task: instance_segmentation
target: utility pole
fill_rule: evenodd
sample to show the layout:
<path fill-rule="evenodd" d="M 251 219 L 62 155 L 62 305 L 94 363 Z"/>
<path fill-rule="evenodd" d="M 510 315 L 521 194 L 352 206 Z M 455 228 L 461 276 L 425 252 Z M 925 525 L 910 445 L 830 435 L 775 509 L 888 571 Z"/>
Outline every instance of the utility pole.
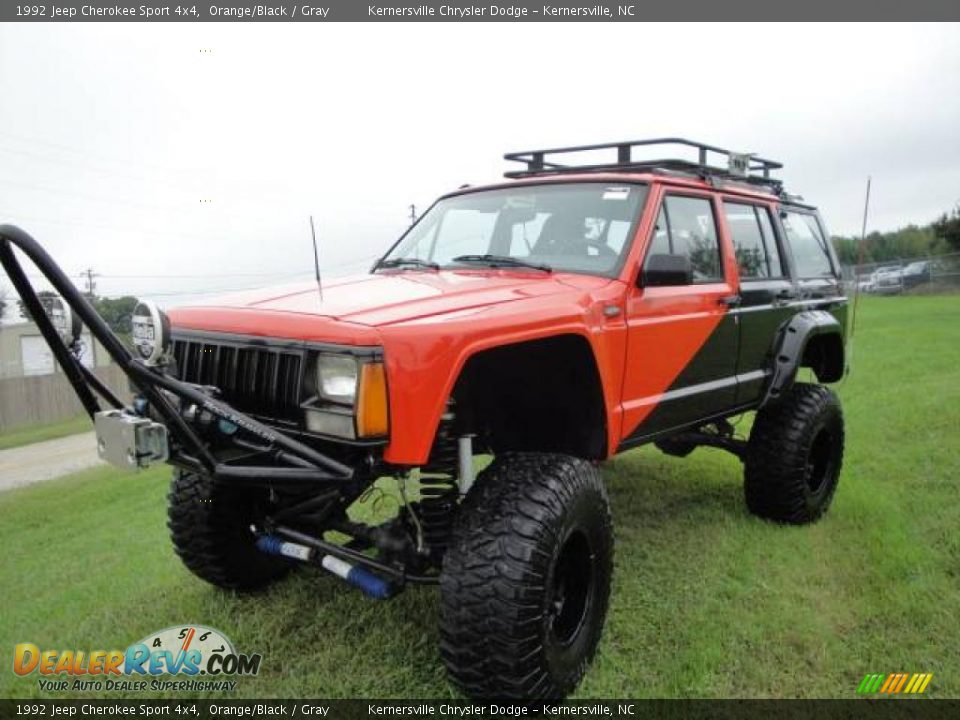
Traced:
<path fill-rule="evenodd" d="M 410 221 L 412 226 L 416 222 L 417 218 L 416 212 L 416 208 L 414 204 L 409 205 L 410 215 Z"/>
<path fill-rule="evenodd" d="M 86 293 L 89 298 L 93 298 L 96 285 L 94 278 L 100 274 L 95 272 L 92 268 L 89 268 L 81 274 L 86 278 Z"/>

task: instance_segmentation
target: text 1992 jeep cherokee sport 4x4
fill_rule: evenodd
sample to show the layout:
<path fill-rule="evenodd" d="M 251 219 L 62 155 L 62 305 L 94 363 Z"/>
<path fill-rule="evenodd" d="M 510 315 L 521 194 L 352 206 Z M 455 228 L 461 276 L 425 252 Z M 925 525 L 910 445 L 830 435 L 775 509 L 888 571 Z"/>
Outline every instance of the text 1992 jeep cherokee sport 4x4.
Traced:
<path fill-rule="evenodd" d="M 744 462 L 746 506 L 755 514 L 782 523 L 809 523 L 824 513 L 837 487 L 845 433 L 838 398 L 823 386 L 794 381 L 803 366 L 825 383 L 842 379 L 847 311 L 837 262 L 817 211 L 786 194 L 769 173 L 780 164 L 682 140 L 670 139 L 507 154 L 528 165 L 504 184 L 455 191 L 436 202 L 365 276 L 330 283 L 256 292 L 164 314 L 142 303 L 134 316 L 134 351 L 127 351 L 38 245 L 18 228 L 0 227 L 0 258 L 34 316 L 44 315 L 10 248 L 19 244 L 62 294 L 64 302 L 40 327 L 95 421 L 102 455 L 124 466 L 165 459 L 176 466 L 169 498 L 169 525 L 176 551 L 194 574 L 222 588 L 261 589 L 301 561 L 316 563 L 375 597 L 388 597 L 408 583 L 440 584 L 441 654 L 454 683 L 470 697 L 562 697 L 577 685 L 598 645 L 610 594 L 613 538 L 609 504 L 597 462 L 649 441 L 680 457 L 705 444 L 733 452 Z M 138 392 L 125 407 L 77 361 L 72 309 L 123 366 Z M 347 509 L 380 477 L 395 477 L 402 502 L 397 516 L 375 527 L 349 518 Z M 636 149 L 667 145 L 694 148 L 698 160 L 635 161 Z M 616 161 L 585 166 L 555 162 L 579 151 L 616 152 Z M 757 410 L 748 442 L 735 437 L 727 417 Z M 475 474 L 474 455 L 492 454 L 492 464 Z M 330 530 L 351 538 L 345 544 L 326 537 Z M 114 408 L 101 411 L 98 395 Z"/>

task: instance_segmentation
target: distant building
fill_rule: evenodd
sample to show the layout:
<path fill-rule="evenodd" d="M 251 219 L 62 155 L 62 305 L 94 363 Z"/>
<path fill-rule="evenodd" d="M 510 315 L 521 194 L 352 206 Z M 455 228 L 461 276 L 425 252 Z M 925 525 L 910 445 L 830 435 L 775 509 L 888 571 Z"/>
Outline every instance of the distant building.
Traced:
<path fill-rule="evenodd" d="M 0 379 L 52 374 L 61 371 L 41 334 L 37 325 L 32 322 L 23 322 L 15 324 L 0 325 Z M 105 349 L 97 342 L 93 341 L 89 331 L 85 329 L 81 337 L 83 351 L 80 361 L 89 368 L 109 365 L 112 361 Z"/>

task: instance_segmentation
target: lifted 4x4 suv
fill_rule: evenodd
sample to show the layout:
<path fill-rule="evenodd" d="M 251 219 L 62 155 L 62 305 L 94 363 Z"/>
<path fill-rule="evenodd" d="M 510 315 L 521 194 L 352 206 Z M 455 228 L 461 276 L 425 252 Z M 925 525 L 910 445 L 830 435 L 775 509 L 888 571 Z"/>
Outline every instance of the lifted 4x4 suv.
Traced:
<path fill-rule="evenodd" d="M 576 687 L 598 645 L 610 594 L 614 533 L 599 461 L 647 442 L 680 457 L 705 444 L 732 452 L 744 462 L 746 505 L 752 513 L 780 523 L 807 524 L 824 514 L 837 487 L 845 435 L 836 395 L 821 385 L 796 382 L 798 369 L 808 367 L 822 384 L 843 377 L 846 306 L 837 262 L 817 210 L 787 195 L 771 174 L 780 164 L 682 140 L 669 139 L 510 154 L 528 166 L 497 186 L 462 188 L 440 198 L 365 276 L 325 284 L 285 287 L 163 313 L 144 303 L 134 317 L 135 354 L 127 351 L 38 245 L 18 228 L 0 227 L 0 258 L 35 316 L 44 314 L 10 247 L 16 243 L 34 260 L 67 301 L 58 310 L 62 343 L 49 321 L 41 328 L 97 424 L 101 453 L 127 466 L 165 459 L 176 466 L 169 498 L 169 525 L 176 550 L 191 572 L 218 586 L 245 590 L 263 587 L 300 562 L 314 562 L 373 596 L 388 597 L 408 583 L 440 584 L 441 654 L 454 683 L 468 696 L 561 697 Z M 77 361 L 72 307 L 140 388 L 127 408 Z M 396 517 L 372 527 L 346 512 L 381 477 L 392 478 L 402 505 Z M 636 161 L 637 149 L 669 145 L 696 152 L 697 160 Z M 560 164 L 581 151 L 616 153 L 615 162 L 587 165 Z M 756 410 L 749 441 L 736 438 L 728 417 Z M 477 455 L 493 455 L 492 463 L 475 473 Z M 351 539 L 343 544 L 325 536 L 331 530 Z M 101 411 L 97 394 L 115 408 Z"/>

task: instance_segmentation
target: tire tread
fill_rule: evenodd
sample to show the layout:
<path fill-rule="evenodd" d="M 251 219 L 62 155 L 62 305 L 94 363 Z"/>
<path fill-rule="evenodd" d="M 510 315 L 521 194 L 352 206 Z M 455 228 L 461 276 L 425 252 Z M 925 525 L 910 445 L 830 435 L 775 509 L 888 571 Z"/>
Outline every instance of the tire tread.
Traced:
<path fill-rule="evenodd" d="M 441 578 L 440 651 L 451 680 L 467 696 L 511 698 L 561 697 L 577 685 L 596 648 L 595 641 L 572 678 L 559 680 L 550 676 L 539 631 L 543 616 L 541 604 L 551 557 L 544 549 L 558 543 L 556 531 L 565 510 L 579 492 L 591 492 L 601 506 L 603 522 L 611 537 L 603 575 L 608 581 L 602 590 L 600 627 L 606 610 L 612 566 L 612 527 L 606 490 L 599 472 L 588 462 L 559 454 L 514 453 L 501 456 L 480 476 L 461 507 L 455 527 L 453 543 L 445 556 Z"/>
<path fill-rule="evenodd" d="M 841 407 L 836 395 L 828 388 L 816 384 L 796 383 L 780 401 L 759 411 L 751 432 L 745 466 L 745 496 L 748 509 L 757 516 L 787 524 L 804 524 L 816 521 L 826 512 L 834 494 L 842 462 L 844 435 Z M 807 500 L 805 469 L 810 430 L 821 419 L 834 413 L 839 416 L 839 453 L 830 487 L 821 502 L 812 508 Z"/>

